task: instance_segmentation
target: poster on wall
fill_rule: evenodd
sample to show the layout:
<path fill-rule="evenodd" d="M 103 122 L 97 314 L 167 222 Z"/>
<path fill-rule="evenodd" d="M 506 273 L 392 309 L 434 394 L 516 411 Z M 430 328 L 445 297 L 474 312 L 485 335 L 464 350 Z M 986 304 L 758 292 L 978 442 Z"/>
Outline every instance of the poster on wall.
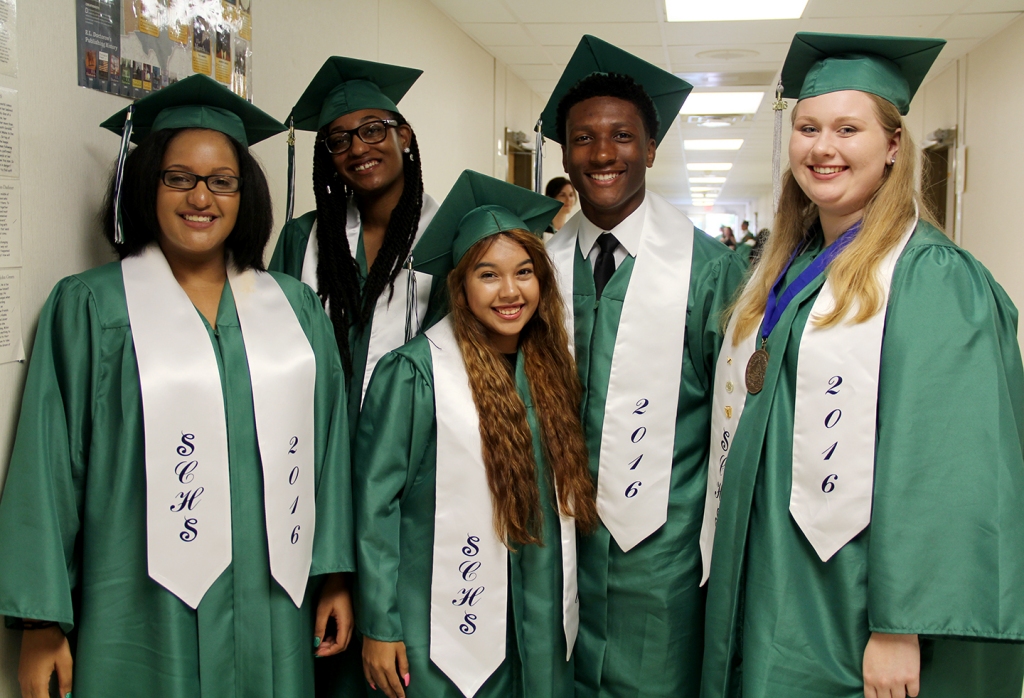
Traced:
<path fill-rule="evenodd" d="M 84 87 L 136 99 L 196 73 L 201 73 L 215 79 L 246 99 L 252 100 L 251 0 L 76 0 L 78 36 L 78 84 Z"/>

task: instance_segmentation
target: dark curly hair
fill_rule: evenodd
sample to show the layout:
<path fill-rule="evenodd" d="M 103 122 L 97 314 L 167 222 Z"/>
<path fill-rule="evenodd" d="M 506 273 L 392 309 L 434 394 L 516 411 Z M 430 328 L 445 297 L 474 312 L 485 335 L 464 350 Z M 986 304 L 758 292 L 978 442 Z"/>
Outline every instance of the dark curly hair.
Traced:
<path fill-rule="evenodd" d="M 318 294 L 325 305 L 329 302 L 329 311 L 346 374 L 352 375 L 352 360 L 349 344 L 349 332 L 351 327 L 364 328 L 372 316 L 378 299 L 387 287 L 389 301 L 393 297 L 395 279 L 409 255 L 418 229 L 424 193 L 418 143 L 413 132 L 408 153 L 403 153 L 404 188 L 402 194 L 389 219 L 382 245 L 361 291 L 357 264 L 346 233 L 347 206 L 349 197 L 354 195 L 337 174 L 332 156 L 322 144 L 326 134 L 323 129 L 318 135 L 314 146 L 313 179 L 316 207 L 318 258 L 317 274 Z M 407 121 L 399 114 L 391 115 L 401 125 L 408 125 Z"/>
<path fill-rule="evenodd" d="M 150 134 L 131 150 L 125 160 L 121 196 L 123 243 L 115 243 L 115 220 L 113 202 L 116 174 L 116 164 L 109 181 L 101 218 L 103 234 L 118 256 L 122 259 L 141 253 L 147 245 L 156 240 L 160 229 L 156 209 L 157 194 L 164 154 L 169 143 L 181 132 L 189 129 L 163 129 Z M 235 226 L 224 244 L 239 269 L 264 270 L 263 253 L 273 228 L 273 217 L 269 187 L 262 167 L 246 147 L 225 134 L 235 151 L 239 166 L 239 175 L 242 181 L 238 214 Z"/>
<path fill-rule="evenodd" d="M 653 101 L 641 85 L 628 75 L 616 73 L 594 73 L 581 80 L 568 91 L 559 102 L 556 115 L 556 130 L 564 144 L 567 139 L 567 115 L 572 106 L 591 98 L 609 96 L 631 102 L 637 109 L 642 118 L 648 137 L 657 139 L 660 124 L 658 112 Z"/>

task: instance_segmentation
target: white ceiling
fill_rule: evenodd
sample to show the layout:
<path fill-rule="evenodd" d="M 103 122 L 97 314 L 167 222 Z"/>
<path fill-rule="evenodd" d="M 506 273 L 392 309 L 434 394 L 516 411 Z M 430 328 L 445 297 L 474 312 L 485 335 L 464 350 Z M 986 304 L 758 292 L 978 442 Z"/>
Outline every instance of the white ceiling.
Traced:
<path fill-rule="evenodd" d="M 710 129 L 676 122 L 659 148 L 656 164 L 648 176 L 648 185 L 680 206 L 691 203 L 683 138 L 745 138 L 739 152 L 690 151 L 691 162 L 733 162 L 718 202 L 748 202 L 771 192 L 772 113 L 773 89 L 794 33 L 805 31 L 939 37 L 949 40 L 926 80 L 939 74 L 950 64 L 1024 13 L 1024 0 L 810 0 L 800 20 L 670 23 L 665 20 L 664 0 L 637 0 L 625 4 L 619 0 L 431 0 L 439 9 L 546 100 L 582 35 L 591 33 L 688 80 L 699 89 L 717 79 L 724 87 L 707 87 L 707 92 L 755 88 L 767 92 L 756 115 L 748 121 L 725 128 Z"/>

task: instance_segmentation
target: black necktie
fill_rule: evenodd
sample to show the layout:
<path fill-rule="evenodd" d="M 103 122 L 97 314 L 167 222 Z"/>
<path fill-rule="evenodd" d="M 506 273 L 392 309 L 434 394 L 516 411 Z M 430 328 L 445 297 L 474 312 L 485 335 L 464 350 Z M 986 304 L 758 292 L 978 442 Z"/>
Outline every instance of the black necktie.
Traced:
<path fill-rule="evenodd" d="M 604 288 L 616 269 L 615 259 L 613 253 L 618 245 L 618 241 L 611 233 L 605 232 L 598 237 L 597 242 L 599 249 L 594 268 L 594 275 L 597 297 L 601 296 Z"/>

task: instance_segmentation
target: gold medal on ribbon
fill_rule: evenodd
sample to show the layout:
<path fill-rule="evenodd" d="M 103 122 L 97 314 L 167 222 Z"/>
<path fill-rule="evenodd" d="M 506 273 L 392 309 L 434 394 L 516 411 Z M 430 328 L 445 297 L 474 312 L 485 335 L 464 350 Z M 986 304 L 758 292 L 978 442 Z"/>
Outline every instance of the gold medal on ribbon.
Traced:
<path fill-rule="evenodd" d="M 762 390 L 769 360 L 769 353 L 762 348 L 757 350 L 751 355 L 746 367 L 745 374 L 745 380 L 748 393 L 753 394 L 757 394 Z"/>

